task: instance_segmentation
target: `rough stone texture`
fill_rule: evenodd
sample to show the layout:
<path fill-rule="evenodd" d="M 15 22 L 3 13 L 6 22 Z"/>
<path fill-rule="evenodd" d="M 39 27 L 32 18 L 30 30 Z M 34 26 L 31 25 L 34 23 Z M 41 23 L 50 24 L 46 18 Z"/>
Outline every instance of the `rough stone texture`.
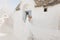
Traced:
<path fill-rule="evenodd" d="M 53 6 L 59 4 L 60 4 L 60 0 L 32 0 L 34 1 L 36 5 L 33 6 L 38 7 L 42 7 L 40 6 L 46 7 Z M 19 11 L 20 9 L 20 7 L 21 3 L 19 3 L 16 8 L 16 11 Z M 23 3 L 24 3 L 24 2 L 23 1 Z"/>
<path fill-rule="evenodd" d="M 60 0 L 34 0 L 36 4 L 35 7 L 39 7 L 44 5 L 47 6 L 53 6 L 60 3 Z"/>

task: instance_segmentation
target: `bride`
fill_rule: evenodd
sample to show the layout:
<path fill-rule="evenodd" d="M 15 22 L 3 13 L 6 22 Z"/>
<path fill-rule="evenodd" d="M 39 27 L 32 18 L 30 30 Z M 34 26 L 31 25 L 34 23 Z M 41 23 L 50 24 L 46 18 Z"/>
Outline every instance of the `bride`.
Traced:
<path fill-rule="evenodd" d="M 16 36 L 20 38 L 20 40 L 60 40 L 60 36 L 59 32 L 60 34 L 60 28 L 59 30 L 60 26 L 59 27 L 60 23 L 59 25 L 60 20 L 59 17 L 60 19 L 60 10 L 59 12 L 60 8 L 60 4 L 54 5 L 55 6 L 50 6 L 51 3 L 49 4 L 45 4 L 45 3 L 40 6 L 42 7 L 36 6 L 34 5 L 38 5 L 32 0 L 21 0 L 21 3 L 19 7 L 17 8 L 16 8 L 16 12 L 14 13 L 16 13 L 14 17 L 15 17 L 14 20 L 15 20 L 14 27 L 15 27 L 14 30 L 16 28 L 18 30 L 15 30 L 15 34 L 18 34 Z M 18 11 L 17 12 L 18 8 L 20 8 L 20 11 Z M 53 1 L 49 1 L 51 2 Z M 39 4 L 39 3 L 38 2 L 38 4 Z M 53 4 L 54 4 L 54 3 L 53 2 Z M 49 6 L 48 7 L 48 5 L 49 5 Z M 45 11 L 44 12 L 44 10 L 45 10 Z"/>

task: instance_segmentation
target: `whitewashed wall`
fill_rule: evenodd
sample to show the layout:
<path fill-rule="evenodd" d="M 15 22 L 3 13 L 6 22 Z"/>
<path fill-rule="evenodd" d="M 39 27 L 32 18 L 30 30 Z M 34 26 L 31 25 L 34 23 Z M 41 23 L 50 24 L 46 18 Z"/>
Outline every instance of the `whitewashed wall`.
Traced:
<path fill-rule="evenodd" d="M 38 38 L 35 40 L 50 40 L 48 39 L 56 40 L 60 40 L 59 38 L 60 38 L 59 32 L 60 34 L 60 32 L 56 30 L 60 28 L 59 24 L 60 26 L 60 14 L 59 16 L 60 12 L 60 5 L 55 5 L 57 6 L 49 7 L 47 12 L 45 12 L 43 11 L 43 7 L 39 8 L 32 8 L 32 13 L 33 19 L 32 23 L 26 22 L 28 23 L 24 23 L 24 21 L 22 19 L 23 14 L 22 16 L 22 10 L 20 11 L 14 11 L 11 15 L 10 13 L 10 10 L 9 13 L 6 14 L 10 15 L 12 16 L 11 17 L 13 18 L 14 24 L 12 25 L 14 25 L 13 29 L 14 31 L 12 35 L 12 33 L 9 35 L 5 37 L 0 37 L 1 40 L 29 40 L 27 39 L 32 35 L 31 32 L 32 32 L 35 38 Z M 6 11 L 7 12 L 9 9 Z M 43 39 L 38 39 L 41 38 Z M 4 10 L 5 10 L 5 9 L 4 8 Z M 12 15 L 13 14 L 15 15 Z M 50 25 L 47 25 L 48 24 Z M 15 38 L 15 36 L 16 36 L 16 37 Z M 4 38 L 5 39 L 3 39 L 3 38 Z M 18 38 L 19 39 L 17 39 L 17 38 Z"/>
<path fill-rule="evenodd" d="M 44 10 L 42 6 L 41 8 L 34 8 L 32 9 L 32 17 L 34 18 L 32 20 L 33 20 L 32 23 L 29 23 L 27 22 L 27 23 L 25 23 L 23 22 L 22 17 L 23 15 L 22 15 L 22 11 L 17 11 L 17 12 L 16 11 L 14 16 L 14 31 L 16 36 L 17 36 L 19 39 L 21 39 L 21 40 L 27 40 L 30 34 L 29 33 L 32 31 L 33 34 L 37 38 L 37 40 L 39 39 L 40 40 L 39 38 L 41 37 L 42 38 L 42 40 L 48 40 L 50 38 L 54 40 L 59 40 L 59 38 L 55 38 L 55 37 L 58 37 L 57 35 L 59 35 L 59 37 L 60 37 L 59 33 L 60 31 L 57 31 L 59 29 L 60 26 L 59 26 L 60 24 L 59 24 L 59 21 L 60 21 L 60 5 L 55 5 L 55 6 L 51 7 L 48 8 L 48 11 L 46 12 L 43 11 Z M 55 36 L 55 37 L 52 36 Z M 56 35 L 56 36 L 55 36 Z M 53 39 L 54 38 L 54 39 Z"/>

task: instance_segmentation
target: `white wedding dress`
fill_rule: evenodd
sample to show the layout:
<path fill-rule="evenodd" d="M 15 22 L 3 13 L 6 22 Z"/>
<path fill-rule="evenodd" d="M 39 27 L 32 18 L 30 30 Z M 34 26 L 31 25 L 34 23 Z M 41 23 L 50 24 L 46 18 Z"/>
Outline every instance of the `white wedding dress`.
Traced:
<path fill-rule="evenodd" d="M 5 9 L 1 10 L 0 11 L 0 40 L 18 40 L 18 38 L 14 35 L 14 31 L 12 30 L 14 30 L 13 23 L 14 22 L 12 16 L 12 12 L 11 11 L 3 10 Z"/>
<path fill-rule="evenodd" d="M 13 33 L 13 20 L 10 15 L 7 14 L 10 12 L 6 12 L 6 11 L 2 9 L 1 11 L 0 9 L 0 36 L 6 35 L 5 36 L 11 33 L 12 31 Z"/>

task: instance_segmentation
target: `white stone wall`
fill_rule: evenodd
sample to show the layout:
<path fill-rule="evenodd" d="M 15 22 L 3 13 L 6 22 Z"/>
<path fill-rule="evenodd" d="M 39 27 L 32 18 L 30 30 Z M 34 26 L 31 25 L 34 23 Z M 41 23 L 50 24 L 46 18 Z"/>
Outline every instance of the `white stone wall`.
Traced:
<path fill-rule="evenodd" d="M 29 23 L 27 19 L 27 22 L 25 24 L 23 20 L 22 21 L 23 11 L 25 10 L 22 10 L 15 12 L 14 19 L 14 26 L 15 34 L 19 39 L 23 40 L 27 40 L 30 34 L 28 33 L 32 32 L 32 33 L 36 39 L 37 40 L 51 40 L 49 39 L 55 40 L 59 40 L 60 36 L 59 34 L 60 32 L 58 29 L 60 24 L 59 23 L 60 20 L 59 19 L 60 14 L 59 16 L 60 12 L 60 10 L 59 12 L 60 8 L 59 10 L 60 5 L 56 5 L 52 7 L 48 7 L 48 11 L 46 12 L 44 12 L 44 8 L 42 7 L 37 8 L 33 7 L 32 10 L 32 23 Z M 22 6 L 21 8 L 23 8 Z M 57 32 L 57 30 L 58 30 L 58 31 Z M 59 36 L 58 37 L 58 35 L 59 35 Z"/>

